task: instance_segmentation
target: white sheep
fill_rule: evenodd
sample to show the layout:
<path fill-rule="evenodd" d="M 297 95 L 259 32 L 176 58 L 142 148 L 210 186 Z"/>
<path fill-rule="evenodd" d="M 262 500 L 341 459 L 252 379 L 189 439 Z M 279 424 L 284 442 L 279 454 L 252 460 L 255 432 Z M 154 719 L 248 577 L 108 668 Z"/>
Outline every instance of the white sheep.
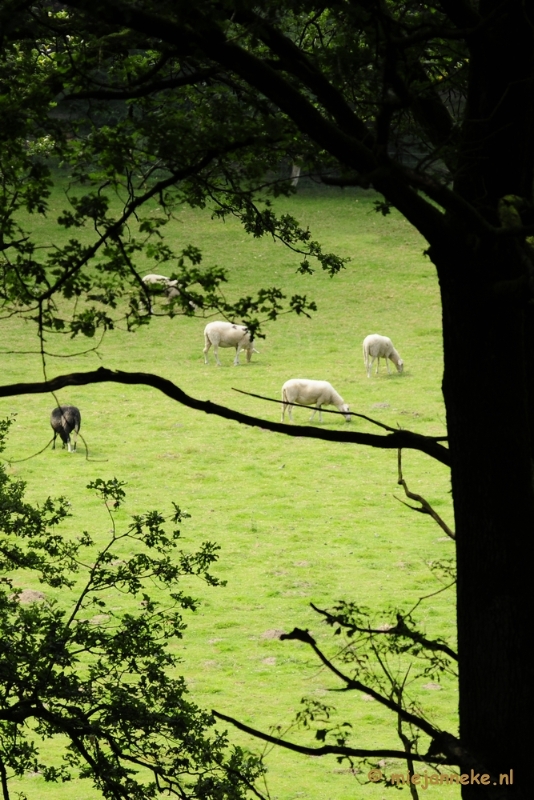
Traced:
<path fill-rule="evenodd" d="M 290 379 L 283 384 L 282 391 L 282 414 L 281 421 L 284 422 L 286 408 L 287 408 L 290 421 L 292 422 L 292 404 L 309 405 L 315 404 L 316 408 L 309 419 L 312 420 L 317 410 L 319 410 L 319 421 L 322 421 L 321 405 L 334 405 L 342 412 L 346 420 L 350 423 L 349 407 L 329 382 L 305 379 Z"/>
<path fill-rule="evenodd" d="M 253 346 L 253 340 L 248 329 L 244 326 L 222 321 L 215 321 L 207 324 L 204 331 L 205 345 L 203 352 L 205 364 L 208 364 L 207 354 L 211 346 L 213 346 L 216 363 L 221 365 L 218 355 L 218 347 L 235 347 L 236 351 L 236 355 L 234 361 L 234 365 L 239 365 L 239 354 L 242 350 L 246 350 L 247 356 L 247 362 L 250 362 L 251 356 L 253 352 L 259 353 Z"/>
<path fill-rule="evenodd" d="M 142 279 L 143 283 L 150 285 L 157 285 L 165 287 L 170 288 L 178 286 L 178 280 L 171 280 L 165 276 L 158 274 L 151 273 L 146 275 Z"/>
<path fill-rule="evenodd" d="M 391 374 L 388 361 L 389 358 L 396 366 L 399 373 L 402 373 L 404 362 L 388 337 L 382 336 L 378 334 L 373 334 L 366 337 L 363 342 L 363 346 L 364 362 L 368 376 L 370 379 L 373 364 L 376 357 L 378 359 L 377 364 L 376 374 L 378 374 L 380 361 L 380 357 L 385 358 L 388 374 Z"/>
<path fill-rule="evenodd" d="M 70 405 L 63 405 L 56 408 L 51 412 L 50 423 L 54 431 L 53 446 L 53 450 L 55 447 L 55 443 L 58 433 L 63 443 L 63 448 L 67 445 L 69 453 L 76 451 L 77 437 L 81 424 L 81 414 L 77 407 Z M 74 433 L 72 442 L 69 434 Z"/>
<path fill-rule="evenodd" d="M 157 291 L 159 288 L 163 290 L 168 300 L 171 300 L 175 297 L 181 294 L 181 287 L 177 280 L 171 280 L 163 275 L 151 273 L 146 275 L 142 279 L 143 283 L 145 284 L 149 293 L 162 293 Z M 147 305 L 143 303 L 149 313 L 153 314 L 153 308 L 151 304 Z"/>

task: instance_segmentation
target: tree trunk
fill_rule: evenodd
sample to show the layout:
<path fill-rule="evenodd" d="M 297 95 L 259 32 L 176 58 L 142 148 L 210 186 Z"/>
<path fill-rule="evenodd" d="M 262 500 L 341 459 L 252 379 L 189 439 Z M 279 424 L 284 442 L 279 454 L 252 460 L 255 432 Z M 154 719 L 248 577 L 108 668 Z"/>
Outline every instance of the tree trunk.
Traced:
<path fill-rule="evenodd" d="M 457 230 L 457 240 L 447 248 L 431 247 L 430 255 L 437 267 L 442 297 L 445 372 L 443 386 L 452 463 L 451 473 L 455 512 L 458 581 L 457 595 L 460 707 L 460 736 L 462 743 L 496 776 L 513 774 L 513 796 L 527 796 L 531 750 L 528 732 L 533 712 L 531 659 L 527 652 L 531 602 L 529 547 L 534 532 L 533 431 L 534 348 L 531 300 L 527 294 L 530 253 L 524 243 L 503 237 L 486 244 L 465 232 L 460 219 L 450 223 Z M 486 22 L 470 35 L 469 89 L 455 189 L 493 225 L 500 226 L 499 201 L 508 195 L 532 199 L 534 115 L 531 84 L 534 73 L 534 36 L 522 0 L 480 0 L 476 8 Z M 467 784 L 461 789 L 464 799 L 482 796 L 488 787 Z"/>
<path fill-rule="evenodd" d="M 513 773 L 514 786 L 524 792 L 531 777 L 526 775 L 532 748 L 527 734 L 532 714 L 532 668 L 527 652 L 532 590 L 529 581 L 530 564 L 527 554 L 534 530 L 534 497 L 530 427 L 532 399 L 529 376 L 534 370 L 531 347 L 526 344 L 524 307 L 515 299 L 492 293 L 492 272 L 499 268 L 510 271 L 511 258 L 501 254 L 504 264 L 492 263 L 491 254 L 475 254 L 466 247 L 448 253 L 431 250 L 431 256 L 438 269 L 442 296 L 445 368 L 443 385 L 452 463 L 451 473 L 455 512 L 458 582 L 457 588 L 458 644 L 460 672 L 460 737 L 463 744 L 496 776 Z M 466 785 L 462 790 L 463 798 L 477 797 L 488 788 Z"/>

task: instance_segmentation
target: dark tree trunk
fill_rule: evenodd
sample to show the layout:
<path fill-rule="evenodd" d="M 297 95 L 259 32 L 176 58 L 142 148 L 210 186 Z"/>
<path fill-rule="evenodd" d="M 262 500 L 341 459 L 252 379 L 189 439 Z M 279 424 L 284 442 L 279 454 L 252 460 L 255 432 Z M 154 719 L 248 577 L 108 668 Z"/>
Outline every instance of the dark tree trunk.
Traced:
<path fill-rule="evenodd" d="M 445 368 L 443 386 L 452 461 L 452 480 L 457 538 L 458 602 L 458 640 L 460 683 L 460 741 L 498 777 L 513 771 L 513 795 L 526 796 L 530 782 L 532 698 L 533 674 L 528 632 L 531 622 L 530 545 L 534 531 L 533 455 L 534 355 L 532 300 L 527 299 L 529 248 L 511 239 L 485 245 L 459 229 L 456 244 L 447 251 L 431 247 L 431 256 L 437 267 L 442 295 Z M 499 225 L 499 201 L 508 194 L 531 199 L 533 171 L 533 95 L 531 85 L 533 70 L 533 29 L 525 21 L 525 6 L 519 1 L 481 0 L 478 10 L 492 22 L 472 38 L 469 91 L 463 143 L 455 189 L 493 224 Z M 486 786 L 466 785 L 461 792 L 466 800 L 487 792 Z"/>
<path fill-rule="evenodd" d="M 495 774 L 514 772 L 514 785 L 528 786 L 531 743 L 526 733 L 531 718 L 532 670 L 528 653 L 531 598 L 529 547 L 534 529 L 534 498 L 527 371 L 534 369 L 525 340 L 525 312 L 514 303 L 493 295 L 487 281 L 488 261 L 469 252 L 456 253 L 431 253 L 440 274 L 443 309 L 445 368 L 443 386 L 452 459 L 452 480 L 457 538 L 458 602 L 458 644 L 460 671 L 460 737 L 463 745 Z M 465 786 L 462 794 L 466 798 L 488 789 Z"/>

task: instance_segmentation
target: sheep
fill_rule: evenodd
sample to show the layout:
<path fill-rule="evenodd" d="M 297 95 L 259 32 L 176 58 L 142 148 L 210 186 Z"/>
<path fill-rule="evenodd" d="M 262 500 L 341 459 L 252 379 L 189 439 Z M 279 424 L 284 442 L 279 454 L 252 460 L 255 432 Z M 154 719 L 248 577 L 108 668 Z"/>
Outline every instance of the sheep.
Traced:
<path fill-rule="evenodd" d="M 335 405 L 344 416 L 347 422 L 352 421 L 349 412 L 349 407 L 329 382 L 305 379 L 290 379 L 283 384 L 282 391 L 282 412 L 281 421 L 284 422 L 286 407 L 288 410 L 289 418 L 292 423 L 292 404 L 310 405 L 315 403 L 316 407 L 310 418 L 312 420 L 317 410 L 319 410 L 319 421 L 322 422 L 321 405 Z"/>
<path fill-rule="evenodd" d="M 396 366 L 399 373 L 402 373 L 404 363 L 389 338 L 378 334 L 373 334 L 366 337 L 363 342 L 364 363 L 367 371 L 368 378 L 371 377 L 372 366 L 376 357 L 378 359 L 377 364 L 376 374 L 378 374 L 380 361 L 380 357 L 385 358 L 388 374 L 391 374 L 388 361 L 389 358 Z"/>
<path fill-rule="evenodd" d="M 142 280 L 146 287 L 149 293 L 156 291 L 159 295 L 158 288 L 163 290 L 168 300 L 171 300 L 180 294 L 181 294 L 181 287 L 177 280 L 171 280 L 165 276 L 158 274 L 151 273 L 144 276 Z M 143 303 L 150 314 L 153 313 L 152 305 L 147 305 Z"/>
<path fill-rule="evenodd" d="M 55 449 L 56 438 L 58 433 L 63 443 L 63 448 L 67 445 L 69 453 L 76 451 L 77 437 L 81 424 L 81 414 L 77 407 L 70 405 L 63 405 L 54 409 L 51 414 L 50 421 L 51 426 L 54 430 L 53 449 Z M 70 436 L 72 431 L 75 435 L 72 442 Z"/>
<path fill-rule="evenodd" d="M 155 285 L 164 286 L 162 287 L 170 288 L 178 286 L 178 280 L 171 280 L 165 276 L 157 274 L 152 273 L 145 275 L 142 279 L 143 283 L 154 286 Z"/>
<path fill-rule="evenodd" d="M 248 329 L 244 326 L 222 321 L 215 321 L 207 324 L 204 330 L 205 346 L 203 351 L 205 364 L 208 364 L 207 354 L 211 346 L 213 346 L 216 363 L 220 366 L 221 363 L 218 357 L 218 347 L 235 347 L 236 351 L 236 355 L 234 361 L 234 365 L 239 365 L 239 354 L 242 350 L 246 350 L 247 354 L 247 362 L 250 362 L 252 353 L 257 351 L 253 345 L 253 338 Z"/>

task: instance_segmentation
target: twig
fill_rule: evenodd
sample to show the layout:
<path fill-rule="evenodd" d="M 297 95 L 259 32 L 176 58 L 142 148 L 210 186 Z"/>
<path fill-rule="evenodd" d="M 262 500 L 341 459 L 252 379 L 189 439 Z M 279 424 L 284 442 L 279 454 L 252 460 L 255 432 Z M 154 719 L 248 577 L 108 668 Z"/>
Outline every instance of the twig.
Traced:
<path fill-rule="evenodd" d="M 367 421 L 390 432 L 397 433 L 399 429 L 393 427 L 362 414 L 355 412 L 343 412 L 322 408 L 322 413 L 328 413 L 345 416 L 347 413 L 351 416 L 357 417 Z M 281 404 L 282 400 L 268 397 L 246 391 L 232 387 L 232 390 L 246 395 L 271 402 Z M 311 406 L 283 401 L 285 405 L 296 406 L 309 409 L 313 411 L 317 410 L 315 406 Z M 448 441 L 448 436 L 439 437 L 425 436 L 426 439 L 437 442 L 444 441 Z"/>
<path fill-rule="evenodd" d="M 415 507 L 395 496 L 397 500 L 409 508 L 417 512 L 430 515 L 450 538 L 455 540 L 455 533 L 445 522 L 426 500 L 421 495 L 411 492 L 408 487 L 402 473 L 401 452 L 401 448 L 398 449 L 398 484 L 403 486 L 406 496 L 415 501 L 421 503 L 421 508 Z"/>

